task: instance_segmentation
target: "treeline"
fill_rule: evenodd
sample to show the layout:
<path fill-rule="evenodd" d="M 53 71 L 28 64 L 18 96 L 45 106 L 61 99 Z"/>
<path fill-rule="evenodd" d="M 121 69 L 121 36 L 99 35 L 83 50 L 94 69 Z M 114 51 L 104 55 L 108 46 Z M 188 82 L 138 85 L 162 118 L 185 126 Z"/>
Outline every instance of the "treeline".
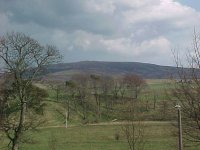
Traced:
<path fill-rule="evenodd" d="M 66 110 L 67 114 L 67 119 L 74 119 L 70 117 L 71 112 L 76 112 L 80 116 L 84 123 L 91 122 L 97 122 L 101 120 L 110 120 L 114 119 L 121 120 L 129 120 L 133 116 L 135 111 L 139 113 L 140 119 L 149 120 L 169 120 L 173 118 L 170 110 L 172 103 L 165 99 L 158 99 L 158 91 L 151 90 L 145 80 L 140 76 L 133 74 L 128 74 L 121 77 L 115 78 L 109 76 L 93 74 L 76 74 L 69 80 L 65 82 L 48 81 L 48 85 L 51 90 L 51 98 L 57 102 L 61 102 Z M 137 120 L 139 116 L 135 116 L 134 119 Z M 165 95 L 165 92 L 161 93 Z"/>

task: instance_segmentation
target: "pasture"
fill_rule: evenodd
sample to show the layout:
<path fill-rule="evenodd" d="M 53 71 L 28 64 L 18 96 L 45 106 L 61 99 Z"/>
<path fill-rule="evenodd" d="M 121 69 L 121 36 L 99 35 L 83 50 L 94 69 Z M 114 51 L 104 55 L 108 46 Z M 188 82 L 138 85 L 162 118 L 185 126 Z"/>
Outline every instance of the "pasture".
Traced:
<path fill-rule="evenodd" d="M 38 129 L 37 131 L 31 132 L 25 135 L 25 138 L 32 138 L 31 144 L 23 144 L 21 149 L 26 150 L 48 150 L 52 149 L 61 150 L 127 150 L 128 146 L 125 138 L 122 133 L 122 129 L 123 123 L 106 123 L 91 125 L 73 125 L 68 127 L 67 129 L 63 127 L 47 127 Z M 144 123 L 145 143 L 145 150 L 177 150 L 177 144 L 176 129 L 170 122 L 158 121 L 153 122 L 149 121 Z M 199 147 L 186 147 L 185 150 L 197 150 Z M 114 139 L 116 134 L 119 134 L 119 140 Z M 4 147 L 2 143 L 1 148 Z"/>
<path fill-rule="evenodd" d="M 69 122 L 69 126 L 67 129 L 64 127 L 64 123 L 65 119 L 62 113 L 63 112 L 64 114 L 65 110 L 64 103 L 55 101 L 55 91 L 49 89 L 43 85 L 37 83 L 37 86 L 41 87 L 48 90 L 49 96 L 47 100 L 45 101 L 46 105 L 43 118 L 47 121 L 44 124 L 36 130 L 27 132 L 23 137 L 25 143 L 21 145 L 20 149 L 25 150 L 127 150 L 129 149 L 127 141 L 122 131 L 122 128 L 126 122 L 120 119 L 115 122 L 111 122 L 112 118 L 107 117 L 103 116 L 99 123 L 90 122 L 87 124 L 82 124 L 80 116 L 77 115 L 77 112 L 71 111 Z M 167 107 L 165 112 L 163 112 L 164 104 L 162 107 L 162 101 L 167 101 L 167 97 L 165 94 L 165 90 L 170 88 L 172 86 L 167 84 L 166 80 L 147 80 L 147 86 L 141 94 L 139 98 L 145 106 L 147 99 L 149 103 L 148 110 L 144 110 L 144 120 L 148 120 L 143 122 L 144 126 L 144 130 L 145 150 L 173 150 L 177 149 L 177 128 L 172 125 L 173 120 L 168 120 L 168 110 L 170 113 L 174 113 L 174 109 L 171 103 Z M 2 136 L 1 144 L 0 149 L 6 149 L 7 140 Z M 196 150 L 200 147 L 185 147 L 184 150 Z M 155 99 L 155 93 L 156 95 L 156 108 L 153 108 L 153 104 Z M 116 139 L 116 135 L 117 135 L 119 139 Z M 120 114 L 116 114 L 117 117 Z M 61 112 L 60 114 L 58 110 Z"/>
<path fill-rule="evenodd" d="M 69 127 L 68 129 L 62 128 L 60 128 L 42 129 L 38 137 L 41 144 L 39 144 L 31 145 L 32 150 L 41 149 L 49 149 L 49 140 L 51 140 L 53 134 L 54 137 L 55 135 L 56 140 L 55 144 L 59 150 L 63 150 L 67 149 L 72 150 L 127 150 L 128 148 L 127 142 L 125 141 L 125 137 L 122 135 L 121 130 L 121 126 L 123 125 L 114 125 L 110 124 L 112 125 L 93 125 L 79 126 Z M 171 150 L 174 146 L 175 142 L 172 140 L 176 138 L 170 138 L 172 137 L 170 128 L 170 124 L 166 123 L 158 122 L 156 123 L 146 123 L 145 129 L 146 131 L 146 148 L 144 149 L 155 150 L 161 150 L 159 149 Z M 115 134 L 119 134 L 119 140 L 115 140 Z M 37 137 L 34 138 L 37 139 Z"/>

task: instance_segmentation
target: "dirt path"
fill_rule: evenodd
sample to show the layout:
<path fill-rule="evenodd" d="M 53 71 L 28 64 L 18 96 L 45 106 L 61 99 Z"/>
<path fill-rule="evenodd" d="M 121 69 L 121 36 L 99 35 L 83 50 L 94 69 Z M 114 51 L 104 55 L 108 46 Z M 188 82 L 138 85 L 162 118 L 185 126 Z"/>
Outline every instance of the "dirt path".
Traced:
<path fill-rule="evenodd" d="M 68 125 L 68 128 L 76 127 L 85 126 L 103 126 L 107 125 L 105 126 L 110 125 L 120 125 L 129 124 L 129 122 L 125 121 L 114 121 L 116 122 L 110 121 L 112 122 L 108 122 L 92 123 L 83 125 L 83 124 L 72 125 Z M 167 121 L 144 121 L 142 123 L 149 125 L 148 124 L 156 125 L 160 124 L 158 125 L 162 124 L 164 125 L 166 124 L 170 124 L 173 122 Z M 56 126 L 52 126 L 38 127 L 38 129 L 53 128 L 65 128 L 65 125 L 59 126 L 60 125 Z M 137 121 L 133 122 L 136 123 L 137 123 Z"/>

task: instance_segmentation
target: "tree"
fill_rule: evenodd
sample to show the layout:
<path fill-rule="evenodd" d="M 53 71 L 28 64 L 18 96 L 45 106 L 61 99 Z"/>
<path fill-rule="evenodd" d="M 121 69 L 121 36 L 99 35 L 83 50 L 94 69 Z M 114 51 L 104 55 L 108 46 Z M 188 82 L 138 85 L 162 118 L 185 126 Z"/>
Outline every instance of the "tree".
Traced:
<path fill-rule="evenodd" d="M 145 134 L 144 128 L 144 124 L 140 121 L 135 122 L 131 121 L 127 121 L 129 122 L 123 126 L 122 129 L 122 130 L 124 134 L 130 150 L 144 150 L 145 142 L 145 137 L 144 132 Z"/>
<path fill-rule="evenodd" d="M 125 99 L 124 98 L 126 91 L 126 85 L 123 80 L 123 79 L 120 78 L 118 81 L 119 89 L 119 93 L 120 99 L 123 104 L 125 104 Z"/>
<path fill-rule="evenodd" d="M 86 74 L 77 74 L 72 77 L 72 80 L 76 86 L 75 88 L 76 92 L 76 98 L 75 96 L 76 101 L 75 106 L 77 102 L 78 105 L 79 103 L 79 105 L 82 109 L 82 119 L 87 121 L 88 114 L 87 114 L 89 110 L 88 105 L 88 94 L 89 96 L 88 89 L 88 75 Z M 77 112 L 78 110 L 76 109 L 76 105 L 75 108 Z"/>
<path fill-rule="evenodd" d="M 66 107 L 65 118 L 66 116 L 65 120 L 66 118 L 65 125 L 67 129 L 67 123 L 69 119 L 70 115 L 70 109 L 71 101 L 74 101 L 75 99 L 76 89 L 76 85 L 74 81 L 70 80 L 68 81 L 66 81 L 65 84 L 66 91 L 65 91 L 67 98 L 65 101 L 66 101 Z"/>
<path fill-rule="evenodd" d="M 131 95 L 130 96 L 131 101 L 132 101 L 131 103 L 132 107 L 130 107 L 130 109 L 133 113 L 134 116 L 135 106 L 134 106 L 136 102 L 137 104 L 138 96 L 146 84 L 145 80 L 140 76 L 139 75 L 131 74 L 130 75 L 126 75 L 124 78 L 124 82 L 126 85 L 127 89 Z"/>
<path fill-rule="evenodd" d="M 0 57 L 4 63 L 4 68 L 7 73 L 11 75 L 12 78 L 11 83 L 9 86 L 11 91 L 7 93 L 7 95 L 2 97 L 1 101 L 7 106 L 3 114 L 6 121 L 1 124 L 1 128 L 6 134 L 10 142 L 10 146 L 12 150 L 18 150 L 24 132 L 34 127 L 30 122 L 37 121 L 36 118 L 31 117 L 27 118 L 28 117 L 27 113 L 32 113 L 33 117 L 36 110 L 34 109 L 37 105 L 37 103 L 33 103 L 33 101 L 38 101 L 38 97 L 33 97 L 30 93 L 33 89 L 32 85 L 33 81 L 37 75 L 41 73 L 44 67 L 52 63 L 58 62 L 60 60 L 61 56 L 55 46 L 46 45 L 48 46 L 41 46 L 37 41 L 22 33 L 17 33 L 13 32 L 7 34 L 4 36 L 0 37 Z M 9 110 L 9 115 L 7 116 L 8 112 Z M 12 107 L 9 105 L 12 104 Z"/>
<path fill-rule="evenodd" d="M 141 119 L 141 114 L 142 112 L 140 110 L 140 101 L 135 101 L 134 105 L 130 105 L 129 107 L 131 107 L 128 115 L 129 115 L 129 119 L 126 124 L 125 123 L 122 127 L 122 131 L 124 135 L 130 150 L 144 150 L 145 142 L 145 126 Z M 130 111 L 133 110 L 135 111 Z"/>
<path fill-rule="evenodd" d="M 126 75 L 124 78 L 124 82 L 127 86 L 133 93 L 133 98 L 137 99 L 138 97 L 138 95 L 142 88 L 146 85 L 145 81 L 141 76 L 133 74 L 129 74 L 131 75 Z"/>
<path fill-rule="evenodd" d="M 49 84 L 51 88 L 55 93 L 55 97 L 57 102 L 59 101 L 64 88 L 64 87 L 63 83 L 59 83 L 58 81 L 49 81 Z"/>
<path fill-rule="evenodd" d="M 99 92 L 102 99 L 106 104 L 107 102 L 110 94 L 110 90 L 112 87 L 113 82 L 112 77 L 106 76 L 101 76 L 101 82 L 99 84 Z"/>
<path fill-rule="evenodd" d="M 95 99 L 96 105 L 96 113 L 97 119 L 100 119 L 101 117 L 101 103 L 100 94 L 101 90 L 100 92 L 100 87 L 101 79 L 99 75 L 91 74 L 90 76 L 91 82 L 91 86 L 92 96 L 93 94 Z"/>
<path fill-rule="evenodd" d="M 200 71 L 199 73 L 200 65 L 200 34 L 197 34 L 195 30 L 194 29 L 194 34 L 192 46 L 190 50 L 187 55 L 187 60 L 185 65 L 182 65 L 182 63 L 178 55 L 174 53 L 174 56 L 177 67 L 178 77 L 179 79 L 174 81 L 175 86 L 172 90 L 172 94 L 175 99 L 181 106 L 182 115 L 183 119 L 182 120 L 183 132 L 185 136 L 185 138 L 191 141 L 195 142 L 200 143 L 200 78 Z M 187 69 L 185 68 L 183 67 L 187 67 Z"/>
<path fill-rule="evenodd" d="M 108 117 L 110 114 L 109 112 L 112 108 L 111 109 L 112 105 L 111 107 L 112 99 L 112 94 L 111 90 L 113 87 L 113 78 L 109 76 L 103 75 L 102 75 L 100 79 L 98 92 L 95 93 L 100 95 L 99 96 L 99 97 L 96 96 L 98 95 L 95 95 L 95 101 L 96 99 L 96 98 L 100 98 L 96 100 L 99 102 L 97 103 L 96 101 L 96 106 L 98 107 L 99 113 L 98 119 L 100 119 L 101 115 L 102 111 L 103 113 L 103 107 L 105 107 L 106 111 L 107 112 L 103 114 L 106 114 Z M 93 88 L 93 95 L 95 91 Z M 102 107 L 101 109 L 100 107 L 101 107 Z M 97 105 L 98 104 L 100 105 Z"/>
<path fill-rule="evenodd" d="M 110 107 L 113 107 L 115 101 L 116 103 L 119 97 L 119 95 L 121 84 L 120 85 L 117 79 L 115 79 L 114 81 L 113 79 L 112 88 L 111 87 L 112 91 L 111 89 L 112 96 L 111 103 Z"/>

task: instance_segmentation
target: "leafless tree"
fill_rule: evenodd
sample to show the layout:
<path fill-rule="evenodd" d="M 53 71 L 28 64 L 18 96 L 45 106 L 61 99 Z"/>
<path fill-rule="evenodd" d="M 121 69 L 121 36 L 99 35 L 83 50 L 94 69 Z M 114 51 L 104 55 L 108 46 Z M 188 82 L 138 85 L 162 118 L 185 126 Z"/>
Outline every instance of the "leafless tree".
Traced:
<path fill-rule="evenodd" d="M 187 55 L 187 64 L 182 65 L 182 60 L 180 60 L 180 58 L 175 52 L 174 55 L 175 61 L 177 66 L 178 76 L 178 80 L 174 80 L 175 87 L 172 91 L 173 97 L 177 98 L 175 99 L 181 106 L 182 115 L 183 119 L 182 118 L 183 131 L 185 135 L 185 138 L 191 141 L 195 142 L 200 143 L 200 70 L 199 72 L 200 66 L 200 34 L 199 34 L 194 30 L 192 46 Z M 185 68 L 183 67 L 187 67 L 187 69 Z"/>
<path fill-rule="evenodd" d="M 139 112 L 139 101 L 135 102 L 134 108 L 130 108 L 133 110 L 134 110 L 134 115 L 131 111 L 129 112 L 130 118 L 127 123 L 122 126 L 122 131 L 128 144 L 130 150 L 144 150 L 145 142 L 146 144 L 145 137 L 145 126 L 140 117 L 141 112 Z M 134 116 L 137 116 L 137 120 L 135 120 Z M 134 107 L 132 106 L 131 106 L 129 107 Z"/>
<path fill-rule="evenodd" d="M 88 107 L 88 97 L 89 93 L 88 88 L 88 78 L 89 78 L 87 74 L 77 74 L 72 77 L 72 81 L 76 84 L 76 100 L 75 98 L 77 105 L 78 103 L 80 107 L 81 105 L 82 111 L 82 116 L 83 120 L 86 120 L 87 119 Z"/>
<path fill-rule="evenodd" d="M 129 118 L 127 124 L 123 125 L 122 130 L 124 134 L 130 150 L 142 150 L 144 149 L 145 141 L 145 135 L 144 124 L 141 119 L 141 114 L 142 112 L 140 111 L 141 103 L 142 102 L 138 101 L 138 97 L 141 91 L 144 87 L 146 85 L 145 81 L 141 76 L 132 74 L 133 75 L 126 75 L 123 79 L 122 83 L 126 86 L 126 92 L 131 93 L 132 94 L 127 97 L 130 97 L 132 101 L 130 105 L 128 106 L 128 110 L 131 110 L 128 112 Z"/>
<path fill-rule="evenodd" d="M 38 99 L 31 99 L 30 95 L 28 91 L 30 88 L 32 83 L 35 78 L 42 70 L 46 65 L 57 62 L 61 57 L 58 50 L 53 46 L 41 46 L 37 41 L 22 33 L 17 33 L 13 32 L 7 34 L 4 36 L 0 37 L 0 57 L 4 63 L 4 67 L 7 72 L 12 75 L 12 81 L 11 86 L 12 94 L 8 93 L 8 96 L 2 99 L 6 104 L 8 109 L 10 109 L 10 104 L 15 104 L 17 107 L 12 107 L 11 112 L 3 116 L 6 121 L 1 124 L 1 128 L 6 134 L 10 142 L 11 150 L 18 150 L 19 148 L 20 141 L 24 132 L 29 129 L 33 128 L 35 126 L 30 126 L 31 122 L 38 120 L 34 116 L 33 108 L 37 105 L 30 106 L 32 107 L 27 107 L 32 101 Z M 27 116 L 28 112 L 33 113 L 33 115 Z M 4 113 L 8 111 L 6 110 Z"/>
<path fill-rule="evenodd" d="M 53 81 L 49 81 L 48 84 L 50 87 L 55 93 L 56 101 L 58 102 L 60 100 L 62 92 L 64 91 L 64 84 L 59 82 Z"/>
<path fill-rule="evenodd" d="M 130 110 L 134 116 L 135 113 L 135 111 L 134 113 L 136 106 L 135 108 L 135 104 L 136 104 L 138 100 L 138 96 L 146 84 L 145 80 L 140 76 L 138 75 L 133 74 L 129 75 L 126 75 L 123 80 L 125 81 L 123 81 L 126 86 L 127 90 L 127 93 L 130 93 L 129 96 L 128 96 L 131 101 L 131 102 L 130 106 L 131 104 Z"/>
<path fill-rule="evenodd" d="M 49 138 L 48 145 L 49 145 L 49 149 L 52 150 L 56 150 L 57 148 L 57 146 L 58 142 L 56 137 L 54 133 L 52 132 Z"/>
<path fill-rule="evenodd" d="M 116 80 L 113 80 L 113 83 L 111 91 L 112 95 L 111 103 L 110 107 L 114 107 L 113 106 L 117 101 L 119 98 L 120 92 L 120 88 L 121 84 L 120 84 L 118 79 L 114 79 Z"/>
<path fill-rule="evenodd" d="M 122 103 L 125 104 L 125 100 L 124 97 L 126 93 L 126 85 L 123 79 L 121 77 L 119 80 L 118 78 L 119 92 L 119 96 Z"/>
<path fill-rule="evenodd" d="M 124 82 L 127 86 L 133 93 L 133 98 L 137 99 L 138 97 L 138 95 L 142 88 L 144 88 L 144 87 L 146 84 L 145 80 L 140 76 L 135 74 L 129 74 L 131 75 L 126 75 L 124 78 Z"/>
<path fill-rule="evenodd" d="M 65 95 L 63 96 L 66 96 L 65 102 L 66 104 L 66 114 L 65 112 L 66 116 L 65 114 L 66 120 L 66 129 L 67 127 L 67 121 L 69 120 L 70 116 L 70 112 L 71 102 L 75 101 L 76 88 L 77 86 L 74 81 L 70 80 L 71 81 L 66 81 L 65 84 Z"/>
<path fill-rule="evenodd" d="M 127 141 L 128 145 L 130 150 L 144 150 L 145 143 L 144 130 L 144 124 L 140 121 L 137 122 L 129 121 L 122 129 L 123 132 Z"/>
<path fill-rule="evenodd" d="M 153 91 L 153 109 L 156 110 L 157 97 L 157 95 L 155 91 Z"/>
<path fill-rule="evenodd" d="M 107 112 L 109 111 L 110 107 L 110 102 L 112 98 L 110 97 L 112 97 L 111 94 L 112 96 L 111 90 L 113 85 L 113 81 L 112 77 L 103 75 L 101 76 L 101 80 L 99 84 L 99 90 L 100 98 L 99 100 L 103 103 L 105 103 L 106 108 Z"/>
<path fill-rule="evenodd" d="M 101 117 L 101 106 L 100 91 L 101 93 L 100 89 L 101 77 L 98 75 L 92 74 L 91 76 L 90 74 L 91 84 L 91 91 L 92 95 L 94 95 L 95 100 L 96 104 L 96 108 L 97 106 L 96 111 L 97 119 L 100 119 Z"/>

